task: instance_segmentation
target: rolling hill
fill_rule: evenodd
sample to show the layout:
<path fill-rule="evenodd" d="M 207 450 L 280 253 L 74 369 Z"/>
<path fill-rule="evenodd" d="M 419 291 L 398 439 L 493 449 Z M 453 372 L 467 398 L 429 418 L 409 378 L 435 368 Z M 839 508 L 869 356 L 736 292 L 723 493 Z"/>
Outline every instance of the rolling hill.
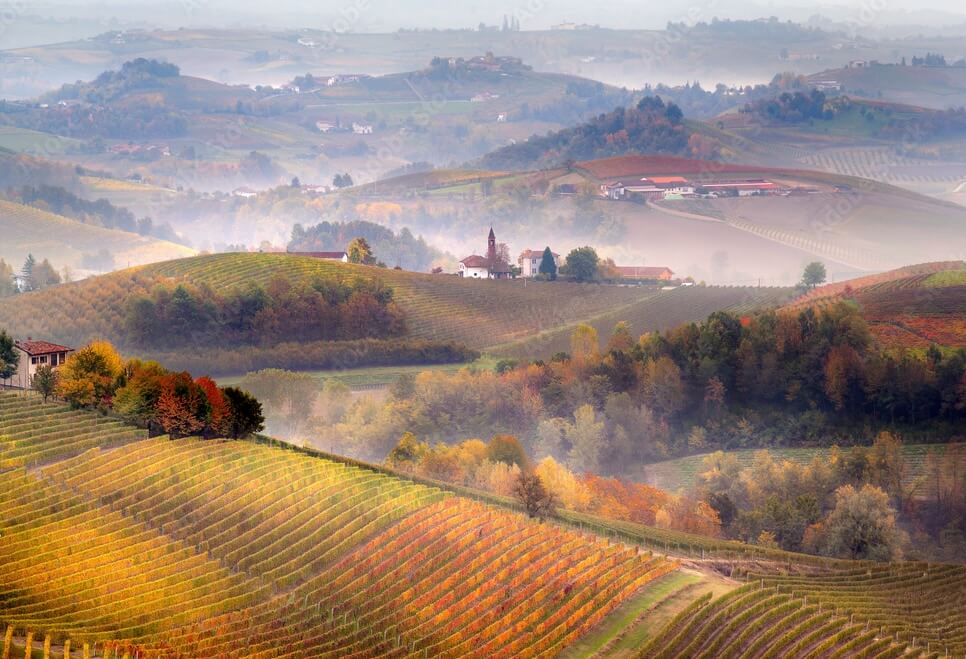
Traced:
<path fill-rule="evenodd" d="M 40 336 L 75 344 L 97 337 L 109 339 L 124 347 L 130 345 L 123 330 L 127 299 L 132 295 L 149 291 L 158 283 L 172 284 L 186 282 L 225 292 L 239 289 L 250 280 L 266 284 L 276 275 L 285 275 L 292 281 L 307 282 L 318 275 L 347 279 L 357 278 L 376 279 L 390 285 L 405 315 L 409 338 L 432 342 L 455 342 L 480 350 L 517 341 L 548 331 L 569 332 L 575 323 L 645 300 L 669 300 L 657 308 L 676 314 L 666 322 L 701 319 L 715 309 L 756 299 L 751 293 L 723 287 L 656 293 L 645 288 L 559 282 L 471 281 L 448 275 L 430 275 L 347 264 L 285 254 L 220 254 L 156 263 L 0 301 L 0 324 L 14 334 Z M 201 363 L 200 369 L 223 373 L 226 367 L 219 365 L 221 351 L 243 354 L 252 348 L 227 346 L 197 363 L 188 355 L 172 353 L 163 355 L 165 362 L 178 366 Z M 270 359 L 271 349 L 267 349 L 264 359 Z"/>
<path fill-rule="evenodd" d="M 120 268 L 193 255 L 193 249 L 173 243 L 132 233 L 90 225 L 34 208 L 0 199 L 0 231 L 4 235 L 0 245 L 0 257 L 17 268 L 30 252 L 39 259 L 48 258 L 56 268 L 68 266 L 75 271 L 91 270 L 84 263 L 84 256 L 94 257 L 102 250 L 107 250 Z"/>
<path fill-rule="evenodd" d="M 769 653 L 887 656 L 964 656 L 966 637 L 956 621 L 963 614 L 964 567 L 910 563 L 877 564 L 817 558 L 561 511 L 557 523 L 536 523 L 517 512 L 511 500 L 395 474 L 384 469 L 278 443 L 150 438 L 96 415 L 28 395 L 0 394 L 0 500 L 5 514 L 0 523 L 0 629 L 5 629 L 5 652 L 98 653 L 165 657 L 230 655 L 433 656 L 765 656 Z"/>
<path fill-rule="evenodd" d="M 924 263 L 846 282 L 819 287 L 794 302 L 794 307 L 824 303 L 841 299 L 853 300 L 859 306 L 875 338 L 886 347 L 917 349 L 924 349 L 932 345 L 955 349 L 966 347 L 966 261 Z"/>

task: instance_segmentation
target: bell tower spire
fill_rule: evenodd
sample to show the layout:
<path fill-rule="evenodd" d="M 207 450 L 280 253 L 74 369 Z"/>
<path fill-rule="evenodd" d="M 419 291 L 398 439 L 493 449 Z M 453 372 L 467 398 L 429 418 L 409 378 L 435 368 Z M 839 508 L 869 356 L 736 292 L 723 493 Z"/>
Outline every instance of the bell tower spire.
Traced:
<path fill-rule="evenodd" d="M 495 264 L 496 259 L 497 255 L 496 248 L 496 239 L 494 231 L 491 226 L 489 234 L 488 241 L 487 258 L 490 264 Z"/>

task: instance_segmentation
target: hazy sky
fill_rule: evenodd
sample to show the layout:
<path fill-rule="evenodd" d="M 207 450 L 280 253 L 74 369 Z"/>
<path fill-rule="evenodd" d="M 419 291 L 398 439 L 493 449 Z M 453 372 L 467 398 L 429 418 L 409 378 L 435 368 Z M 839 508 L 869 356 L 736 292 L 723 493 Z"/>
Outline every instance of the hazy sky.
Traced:
<path fill-rule="evenodd" d="M 833 0 L 817 3 L 792 0 L 748 2 L 737 0 L 696 0 L 687 3 L 646 0 L 609 0 L 594 2 L 574 0 L 327 0 L 323 2 L 300 0 L 196 0 L 146 0 L 100 1 L 72 0 L 0 0 L 0 15 L 7 19 L 28 14 L 64 20 L 77 19 L 87 23 L 106 23 L 112 19 L 127 23 L 142 22 L 166 27 L 198 25 L 246 25 L 325 27 L 348 18 L 353 31 L 392 31 L 401 27 L 472 27 L 481 22 L 499 23 L 505 14 L 518 16 L 523 29 L 544 29 L 564 21 L 583 22 L 618 28 L 660 28 L 669 20 L 678 21 L 708 20 L 713 16 L 735 18 L 753 18 L 775 15 L 783 19 L 803 21 L 818 13 L 837 21 L 872 25 L 947 25 L 950 21 L 966 23 L 966 4 L 960 0 Z"/>

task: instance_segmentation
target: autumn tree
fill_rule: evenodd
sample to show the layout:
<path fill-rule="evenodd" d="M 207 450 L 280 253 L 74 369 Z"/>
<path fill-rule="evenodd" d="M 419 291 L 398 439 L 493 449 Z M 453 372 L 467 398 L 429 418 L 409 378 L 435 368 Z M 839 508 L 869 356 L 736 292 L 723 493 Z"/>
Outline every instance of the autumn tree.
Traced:
<path fill-rule="evenodd" d="M 635 343 L 634 337 L 631 335 L 630 324 L 626 321 L 620 321 L 615 326 L 613 333 L 608 342 L 606 349 L 607 352 L 626 352 L 632 349 Z"/>
<path fill-rule="evenodd" d="M 46 257 L 44 260 L 34 265 L 32 269 L 32 278 L 33 290 L 41 290 L 61 283 L 61 276 Z"/>
<path fill-rule="evenodd" d="M 178 373 L 162 376 L 160 384 L 160 393 L 155 411 L 156 420 L 163 430 L 172 437 L 181 437 L 199 434 L 205 427 L 210 413 L 210 406 L 202 388 L 192 380 L 188 373 Z"/>
<path fill-rule="evenodd" d="M 208 415 L 206 421 L 205 435 L 224 437 L 230 433 L 231 409 L 222 391 L 210 377 L 204 376 L 196 380 L 196 384 L 204 394 L 208 404 Z"/>
<path fill-rule="evenodd" d="M 544 519 L 554 515 L 558 506 L 556 495 L 545 487 L 539 475 L 532 471 L 522 471 L 518 477 L 513 487 L 513 492 L 515 496 L 523 505 L 529 517 L 539 519 Z"/>
<path fill-rule="evenodd" d="M 572 468 L 590 471 L 599 471 L 601 458 L 606 442 L 605 423 L 598 420 L 595 410 L 590 404 L 584 404 L 574 412 L 574 423 L 566 428 L 565 435 L 571 447 L 568 460 Z"/>
<path fill-rule="evenodd" d="M 670 357 L 664 356 L 649 361 L 645 368 L 644 383 L 644 395 L 648 405 L 666 419 L 677 413 L 685 404 L 685 391 L 681 370 Z"/>
<path fill-rule="evenodd" d="M 348 259 L 352 263 L 367 265 L 375 265 L 376 259 L 368 242 L 364 237 L 355 237 L 349 244 L 347 248 Z"/>
<path fill-rule="evenodd" d="M 581 323 L 574 330 L 571 335 L 571 358 L 577 367 L 581 368 L 590 363 L 596 361 L 599 356 L 599 340 L 597 331 L 592 325 Z"/>
<path fill-rule="evenodd" d="M 14 273 L 12 267 L 1 258 L 0 259 L 0 298 L 1 298 L 13 295 L 17 293 L 17 289 L 14 280 Z"/>
<path fill-rule="evenodd" d="M 32 388 L 42 396 L 45 403 L 47 402 L 50 396 L 54 394 L 57 384 L 57 373 L 49 364 L 45 364 L 38 367 L 32 379 Z"/>
<path fill-rule="evenodd" d="M 516 464 L 522 468 L 528 467 L 528 459 L 525 451 L 517 438 L 511 435 L 505 434 L 498 434 L 493 436 L 486 446 L 486 458 L 494 462 L 500 462 L 510 465 Z"/>
<path fill-rule="evenodd" d="M 900 557 L 905 540 L 903 532 L 897 527 L 895 511 L 889 504 L 888 496 L 882 489 L 867 483 L 860 490 L 846 484 L 835 492 L 836 501 L 834 509 L 830 512 L 824 524 L 825 530 L 824 551 L 826 555 L 858 560 L 890 561 Z"/>
<path fill-rule="evenodd" d="M 122 372 L 122 359 L 112 345 L 105 341 L 95 341 L 71 354 L 59 371 L 58 393 L 75 407 L 90 406 L 103 403 L 109 404 L 115 390 L 116 381 Z"/>

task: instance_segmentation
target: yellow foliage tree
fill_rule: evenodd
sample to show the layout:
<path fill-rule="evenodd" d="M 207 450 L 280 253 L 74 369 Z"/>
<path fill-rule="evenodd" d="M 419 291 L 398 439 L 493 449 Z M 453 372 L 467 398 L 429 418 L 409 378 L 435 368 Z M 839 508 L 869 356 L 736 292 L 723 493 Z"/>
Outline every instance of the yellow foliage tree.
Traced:
<path fill-rule="evenodd" d="M 572 472 L 552 458 L 548 456 L 541 461 L 535 469 L 536 474 L 540 477 L 545 486 L 557 496 L 564 507 L 571 510 L 580 511 L 588 511 L 591 503 L 591 493 L 588 487 Z"/>
<path fill-rule="evenodd" d="M 94 405 L 110 397 L 113 393 L 118 376 L 122 373 L 123 360 L 112 345 L 106 341 L 94 341 L 71 355 L 59 371 L 58 394 L 76 406 L 89 406 Z"/>

